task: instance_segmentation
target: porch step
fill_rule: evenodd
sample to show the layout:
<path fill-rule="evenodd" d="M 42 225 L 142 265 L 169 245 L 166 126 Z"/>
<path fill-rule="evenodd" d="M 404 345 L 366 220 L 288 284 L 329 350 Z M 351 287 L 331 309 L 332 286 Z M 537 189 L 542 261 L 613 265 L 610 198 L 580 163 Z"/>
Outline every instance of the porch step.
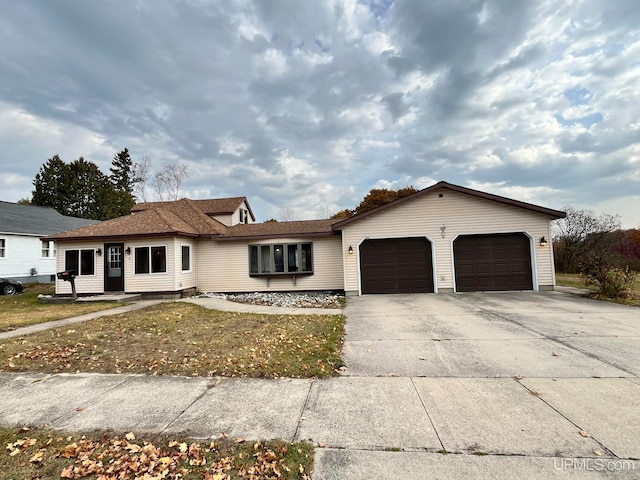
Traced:
<path fill-rule="evenodd" d="M 104 302 L 107 303 L 129 303 L 141 300 L 143 296 L 140 294 L 108 294 L 104 295 L 100 295 L 84 296 L 78 297 L 75 301 L 77 303 Z M 39 303 L 74 303 L 75 300 L 70 296 L 56 296 L 42 295 L 38 297 Z"/>
<path fill-rule="evenodd" d="M 143 296 L 140 294 L 105 294 L 101 295 L 89 296 L 82 297 L 78 297 L 76 301 L 78 303 L 100 302 L 115 303 L 128 303 L 141 300 Z"/>

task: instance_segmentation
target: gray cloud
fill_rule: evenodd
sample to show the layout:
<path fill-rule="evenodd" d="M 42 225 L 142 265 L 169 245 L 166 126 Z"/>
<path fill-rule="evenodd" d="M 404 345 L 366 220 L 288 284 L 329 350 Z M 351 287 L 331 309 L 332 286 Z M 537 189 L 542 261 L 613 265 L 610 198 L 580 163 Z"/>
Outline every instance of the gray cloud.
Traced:
<path fill-rule="evenodd" d="M 295 207 L 298 218 L 310 218 L 326 207 L 335 211 L 352 206 L 375 184 L 421 183 L 426 178 L 508 189 L 527 200 L 558 207 L 556 200 L 538 194 L 542 191 L 562 192 L 562 202 L 582 207 L 623 205 L 639 195 L 640 170 L 636 105 L 640 99 L 637 56 L 640 51 L 640 10 L 634 1 L 522 2 L 504 1 L 412 1 L 368 0 L 353 4 L 337 0 L 331 2 L 268 1 L 250 2 L 169 1 L 103 2 L 31 0 L 4 4 L 0 24 L 0 190 L 10 202 L 29 195 L 34 175 L 45 160 L 58 152 L 67 161 L 83 156 L 99 163 L 106 172 L 113 155 L 127 145 L 136 160 L 148 155 L 157 168 L 166 162 L 187 162 L 190 174 L 183 193 L 192 196 L 248 195 L 260 218 L 276 217 L 283 206 Z M 631 227 L 640 221 L 631 217 L 622 219 Z"/>

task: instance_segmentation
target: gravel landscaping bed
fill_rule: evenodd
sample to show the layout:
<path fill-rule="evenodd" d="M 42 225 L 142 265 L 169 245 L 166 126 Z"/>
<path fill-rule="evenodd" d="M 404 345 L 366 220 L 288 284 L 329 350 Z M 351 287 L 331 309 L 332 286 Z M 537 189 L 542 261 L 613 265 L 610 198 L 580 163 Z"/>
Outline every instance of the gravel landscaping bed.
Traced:
<path fill-rule="evenodd" d="M 256 292 L 254 293 L 233 294 L 211 293 L 201 293 L 195 297 L 206 298 L 221 298 L 240 303 L 245 303 L 257 305 L 265 305 L 283 307 L 318 308 L 333 308 L 340 309 L 344 307 L 345 296 L 328 293 L 320 293 L 318 292 L 304 293 Z"/>

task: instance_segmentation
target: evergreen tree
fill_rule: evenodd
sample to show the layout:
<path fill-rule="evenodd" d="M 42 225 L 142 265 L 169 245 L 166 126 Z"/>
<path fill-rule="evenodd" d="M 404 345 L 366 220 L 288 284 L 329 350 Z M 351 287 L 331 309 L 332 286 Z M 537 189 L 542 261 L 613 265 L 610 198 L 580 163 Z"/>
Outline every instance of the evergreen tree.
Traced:
<path fill-rule="evenodd" d="M 111 210 L 111 205 L 115 196 L 115 190 L 109 179 L 99 168 L 95 163 L 85 160 L 82 156 L 79 159 L 69 164 L 68 167 L 71 178 L 70 191 L 69 215 L 90 219 L 105 220 L 114 217 Z"/>
<path fill-rule="evenodd" d="M 111 210 L 111 205 L 117 204 L 115 190 L 109 179 L 99 168 L 95 163 L 86 160 L 82 157 L 68 165 L 56 155 L 41 167 L 33 182 L 34 186 L 32 202 L 33 205 L 50 207 L 64 215 L 99 220 L 104 220 L 118 216 Z"/>
<path fill-rule="evenodd" d="M 135 176 L 133 163 L 127 147 L 115 156 L 112 162 L 112 167 L 110 168 L 111 174 L 109 178 L 114 190 L 113 195 L 108 204 L 110 218 L 113 218 L 129 214 L 131 209 L 136 203 L 135 197 L 133 193 L 135 185 L 139 180 Z"/>
<path fill-rule="evenodd" d="M 33 182 L 34 188 L 32 192 L 32 204 L 38 206 L 50 207 L 63 214 L 68 214 L 69 202 L 68 198 L 70 191 L 70 180 L 69 171 L 67 165 L 60 159 L 58 155 L 53 155 L 40 169 Z"/>

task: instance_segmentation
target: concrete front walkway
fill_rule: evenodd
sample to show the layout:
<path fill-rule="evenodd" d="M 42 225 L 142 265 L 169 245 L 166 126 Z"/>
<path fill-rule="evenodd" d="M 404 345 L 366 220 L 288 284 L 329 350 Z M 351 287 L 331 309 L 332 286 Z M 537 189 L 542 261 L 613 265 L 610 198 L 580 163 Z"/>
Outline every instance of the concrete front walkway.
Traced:
<path fill-rule="evenodd" d="M 216 437 L 219 433 L 250 439 L 310 440 L 317 446 L 314 479 L 477 479 L 640 479 L 640 364 L 638 351 L 640 310 L 553 292 L 549 293 L 369 296 L 350 299 L 345 312 L 348 318 L 345 348 L 346 373 L 343 377 L 322 380 L 159 377 L 136 375 L 50 375 L 0 374 L 0 423 L 4 425 L 42 425 L 75 431 L 112 429 L 121 432 L 158 432 L 202 438 Z"/>

